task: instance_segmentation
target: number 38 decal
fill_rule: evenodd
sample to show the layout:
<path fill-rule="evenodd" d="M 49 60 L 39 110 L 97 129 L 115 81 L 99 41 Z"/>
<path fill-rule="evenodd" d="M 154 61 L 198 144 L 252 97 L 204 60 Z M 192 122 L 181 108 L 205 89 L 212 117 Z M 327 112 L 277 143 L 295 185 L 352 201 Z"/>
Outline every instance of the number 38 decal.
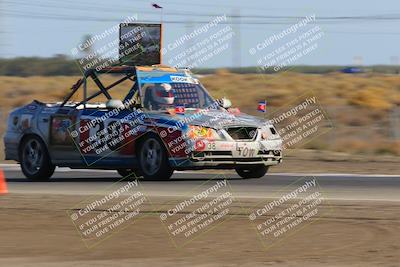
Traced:
<path fill-rule="evenodd" d="M 207 143 L 207 150 L 215 150 L 216 148 L 216 144 L 214 143 Z"/>

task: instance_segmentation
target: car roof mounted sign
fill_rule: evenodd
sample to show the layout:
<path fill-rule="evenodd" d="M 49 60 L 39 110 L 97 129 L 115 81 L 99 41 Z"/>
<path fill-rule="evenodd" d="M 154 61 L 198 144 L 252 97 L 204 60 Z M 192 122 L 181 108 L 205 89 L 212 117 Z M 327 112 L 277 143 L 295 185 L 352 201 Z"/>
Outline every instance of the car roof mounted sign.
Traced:
<path fill-rule="evenodd" d="M 142 66 L 148 66 L 160 64 L 162 63 L 161 57 L 162 39 L 162 24 L 136 23 L 121 23 L 119 33 L 119 59 L 121 65 Z"/>

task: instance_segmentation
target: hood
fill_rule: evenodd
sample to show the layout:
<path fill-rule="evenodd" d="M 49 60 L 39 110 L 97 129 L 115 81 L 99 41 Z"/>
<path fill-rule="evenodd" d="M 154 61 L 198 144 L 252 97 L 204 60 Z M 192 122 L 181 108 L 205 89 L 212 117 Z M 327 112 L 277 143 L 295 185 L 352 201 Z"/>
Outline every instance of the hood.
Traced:
<path fill-rule="evenodd" d="M 258 117 L 249 115 L 244 113 L 236 113 L 236 114 L 221 110 L 201 110 L 196 112 L 192 111 L 186 111 L 185 114 L 170 114 L 166 112 L 161 112 L 157 114 L 159 118 L 177 122 L 180 124 L 196 125 L 214 128 L 215 129 L 220 129 L 228 127 L 233 127 L 237 126 L 242 127 L 261 127 L 267 125 L 271 125 L 267 119 L 263 119 Z"/>

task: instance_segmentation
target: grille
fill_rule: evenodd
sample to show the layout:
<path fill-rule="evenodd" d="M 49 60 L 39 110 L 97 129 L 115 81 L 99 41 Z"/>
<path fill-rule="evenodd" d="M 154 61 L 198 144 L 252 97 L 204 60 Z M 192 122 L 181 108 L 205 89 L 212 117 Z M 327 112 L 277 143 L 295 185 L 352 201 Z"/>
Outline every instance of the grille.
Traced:
<path fill-rule="evenodd" d="M 198 157 L 213 156 L 232 156 L 232 152 L 230 151 L 207 151 L 205 152 L 194 152 L 193 155 L 194 157 Z"/>
<path fill-rule="evenodd" d="M 257 132 L 257 128 L 255 127 L 230 127 L 232 128 L 227 128 L 226 130 L 231 137 L 235 140 L 243 140 L 254 139 L 256 136 Z"/>
<path fill-rule="evenodd" d="M 277 156 L 281 156 L 281 151 L 277 150 L 259 150 L 258 155 L 273 155 L 277 157 Z"/>
<path fill-rule="evenodd" d="M 224 158 L 206 158 L 202 161 L 208 161 L 221 162 L 226 161 L 243 162 L 263 162 L 268 161 L 268 159 L 264 159 L 260 157 L 255 157 L 253 158 L 228 158 L 230 159 Z M 272 158 L 271 161 L 274 161 Z"/>
<path fill-rule="evenodd" d="M 232 156 L 232 152 L 230 151 L 211 151 L 207 153 L 211 156 Z"/>

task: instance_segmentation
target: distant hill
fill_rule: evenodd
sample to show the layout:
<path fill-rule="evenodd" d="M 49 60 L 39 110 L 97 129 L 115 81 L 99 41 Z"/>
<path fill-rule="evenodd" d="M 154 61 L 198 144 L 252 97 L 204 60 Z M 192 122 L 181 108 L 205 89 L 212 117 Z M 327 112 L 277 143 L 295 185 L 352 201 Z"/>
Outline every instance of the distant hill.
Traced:
<path fill-rule="evenodd" d="M 81 72 L 75 60 L 63 55 L 58 55 L 50 58 L 32 57 L 20 57 L 8 59 L 0 59 L 0 76 L 19 76 L 23 77 L 32 76 L 73 76 L 80 75 Z M 349 66 L 328 65 L 312 66 L 300 65 L 282 69 L 283 72 L 289 70 L 293 72 L 309 74 L 323 74 L 341 71 Z M 375 65 L 373 66 L 356 66 L 366 72 L 371 72 L 389 74 L 399 74 L 400 70 L 400 66 L 382 65 Z M 260 73 L 260 69 L 257 67 L 252 67 L 230 68 L 228 66 L 227 70 L 232 73 L 245 74 L 251 74 Z M 211 74 L 216 72 L 217 68 L 201 68 L 199 69 L 193 69 L 193 73 L 204 74 Z M 274 71 L 268 71 L 262 73 L 274 73 Z"/>

